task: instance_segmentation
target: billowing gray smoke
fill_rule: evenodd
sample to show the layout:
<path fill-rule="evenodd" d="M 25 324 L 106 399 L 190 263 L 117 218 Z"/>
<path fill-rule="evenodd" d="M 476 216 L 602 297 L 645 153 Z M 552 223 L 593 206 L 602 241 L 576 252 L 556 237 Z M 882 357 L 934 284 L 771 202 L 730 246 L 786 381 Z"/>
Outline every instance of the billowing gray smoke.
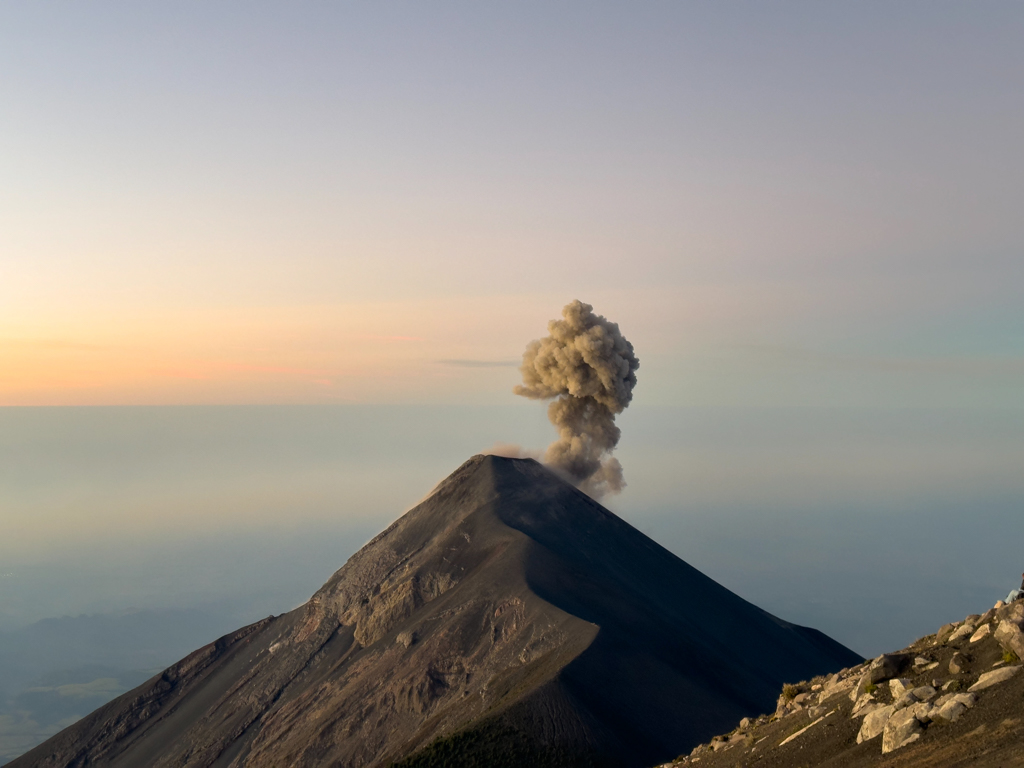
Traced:
<path fill-rule="evenodd" d="M 639 363 L 632 346 L 621 334 L 617 325 L 594 313 L 592 306 L 576 300 L 564 307 L 561 320 L 553 320 L 548 323 L 549 336 L 532 342 L 525 351 L 521 368 L 524 383 L 513 390 L 516 394 L 535 399 L 554 399 L 548 410 L 550 420 L 558 429 L 559 439 L 548 447 L 544 462 L 569 475 L 582 490 L 596 498 L 607 492 L 619 492 L 624 485 L 621 464 L 609 455 L 618 443 L 621 431 L 614 423 L 615 416 L 630 404 Z"/>

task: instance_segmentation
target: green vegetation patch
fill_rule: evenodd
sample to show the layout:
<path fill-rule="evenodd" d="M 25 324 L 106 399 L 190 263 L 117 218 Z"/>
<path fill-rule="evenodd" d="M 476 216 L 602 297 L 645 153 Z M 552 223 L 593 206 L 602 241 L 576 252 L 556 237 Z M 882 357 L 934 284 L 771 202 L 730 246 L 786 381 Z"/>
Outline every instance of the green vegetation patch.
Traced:
<path fill-rule="evenodd" d="M 615 763 L 590 752 L 585 752 L 564 746 L 538 743 L 522 732 L 493 720 L 448 737 L 440 738 L 407 758 L 391 764 L 391 768 L 478 768 L 483 765 L 492 768 L 521 768 L 526 765 L 535 768 L 607 768 Z"/>

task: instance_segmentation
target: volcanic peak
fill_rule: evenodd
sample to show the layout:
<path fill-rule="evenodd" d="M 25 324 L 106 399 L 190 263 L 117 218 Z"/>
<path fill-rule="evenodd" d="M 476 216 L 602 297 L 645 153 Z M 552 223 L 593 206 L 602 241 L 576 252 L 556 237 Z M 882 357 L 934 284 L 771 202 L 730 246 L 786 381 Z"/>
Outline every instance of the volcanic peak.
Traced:
<path fill-rule="evenodd" d="M 73 725 L 11 765 L 200 766 L 263 768 L 279 765 L 385 766 L 400 759 L 405 766 L 447 765 L 506 764 L 644 766 L 681 754 L 741 718 L 770 707 L 781 684 L 858 663 L 860 657 L 817 631 L 784 622 L 741 599 L 660 546 L 533 460 L 473 456 L 425 499 L 355 554 L 304 606 L 223 637 Z"/>

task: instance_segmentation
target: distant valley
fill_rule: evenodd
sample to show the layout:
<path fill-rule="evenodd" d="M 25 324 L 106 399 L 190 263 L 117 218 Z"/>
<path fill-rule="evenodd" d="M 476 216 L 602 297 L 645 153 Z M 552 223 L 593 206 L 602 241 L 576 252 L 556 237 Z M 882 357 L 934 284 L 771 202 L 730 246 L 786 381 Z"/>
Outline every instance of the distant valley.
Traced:
<path fill-rule="evenodd" d="M 118 695 L 138 685 L 196 647 L 232 629 L 238 618 L 222 611 L 192 609 L 139 611 L 117 615 L 91 615 L 46 619 L 19 630 L 0 633 L 0 766 Z"/>

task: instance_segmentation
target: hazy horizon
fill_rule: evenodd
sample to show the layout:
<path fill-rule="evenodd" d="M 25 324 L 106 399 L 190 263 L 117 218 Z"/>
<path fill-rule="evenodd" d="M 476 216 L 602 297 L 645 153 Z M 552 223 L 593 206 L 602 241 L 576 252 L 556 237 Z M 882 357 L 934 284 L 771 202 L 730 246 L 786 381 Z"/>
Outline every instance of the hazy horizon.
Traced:
<path fill-rule="evenodd" d="M 17 754 L 222 633 L 302 604 L 350 555 L 419 500 L 468 457 L 503 441 L 538 450 L 554 436 L 541 408 L 525 403 L 502 406 L 270 406 L 44 407 L 0 409 L 0 510 L 8 536 L 0 537 L 0 762 Z M 619 418 L 625 434 L 618 452 L 629 485 L 603 503 L 647 535 L 743 598 L 788 621 L 818 628 L 865 656 L 898 649 L 944 623 L 984 609 L 1014 586 L 1020 566 L 1014 530 L 1024 503 L 1024 411 L 992 409 L 734 408 L 674 408 L 636 405 Z"/>
<path fill-rule="evenodd" d="M 551 437 L 552 429 L 530 404 L 501 406 L 211 406 L 0 409 L 0 452 L 4 518 L 15 535 L 0 542 L 1 625 L 11 629 L 45 617 L 153 608 L 191 608 L 226 600 L 284 611 L 303 601 L 355 550 L 412 506 L 468 457 L 506 441 L 539 450 Z M 1020 566 L 997 534 L 1024 506 L 1024 482 L 1016 470 L 1024 456 L 1024 411 L 924 409 L 727 409 L 636 406 L 619 418 L 625 434 L 617 455 L 625 467 L 627 489 L 601 501 L 664 546 L 739 594 L 788 620 L 814 625 L 865 654 L 900 646 L 969 608 L 968 600 L 995 600 Z M 988 553 L 984 563 L 961 564 L 958 554 L 972 542 Z M 916 603 L 906 603 L 906 585 L 913 585 Z"/>

